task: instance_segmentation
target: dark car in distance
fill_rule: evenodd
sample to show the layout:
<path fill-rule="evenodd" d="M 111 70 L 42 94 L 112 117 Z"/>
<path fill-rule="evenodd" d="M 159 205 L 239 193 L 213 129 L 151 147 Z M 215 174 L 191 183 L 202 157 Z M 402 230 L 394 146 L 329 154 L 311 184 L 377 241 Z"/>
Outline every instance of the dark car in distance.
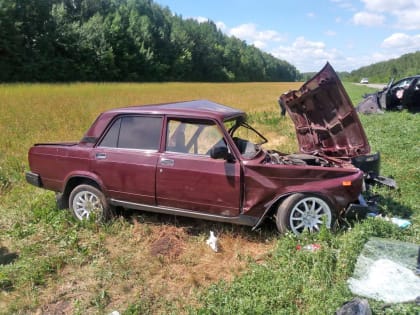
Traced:
<path fill-rule="evenodd" d="M 112 208 L 117 207 L 247 225 L 257 229 L 266 218 L 273 218 L 280 232 L 291 231 L 297 235 L 306 230 L 317 232 L 323 224 L 330 228 L 337 219 L 352 214 L 366 212 L 367 206 L 361 194 L 364 188 L 364 173 L 352 164 L 352 157 L 370 153 L 370 148 L 354 107 L 342 101 L 342 86 L 334 72 L 328 70 L 324 76 L 325 82 L 310 82 L 311 95 L 324 98 L 327 116 L 322 118 L 313 111 L 314 123 L 299 117 L 303 113 L 311 114 L 315 105 L 306 99 L 304 108 L 300 102 L 293 103 L 291 94 L 285 100 L 289 107 L 301 113 L 297 117 L 297 131 L 301 149 L 299 153 L 288 154 L 265 148 L 266 138 L 247 123 L 247 116 L 243 111 L 205 100 L 130 107 L 110 110 L 101 114 L 78 143 L 35 144 L 28 153 L 30 169 L 26 174 L 27 181 L 33 185 L 57 192 L 63 207 L 70 208 L 76 218 L 80 220 L 91 218 L 98 220 L 107 219 L 112 215 Z"/>
<path fill-rule="evenodd" d="M 412 112 L 418 112 L 420 109 L 420 75 L 413 76 L 404 78 L 395 82 L 392 78 L 390 81 L 382 90 L 372 94 L 365 95 L 364 100 L 358 104 L 357 111 L 361 113 L 368 114 L 381 113 L 385 110 L 398 110 L 407 109 Z"/>

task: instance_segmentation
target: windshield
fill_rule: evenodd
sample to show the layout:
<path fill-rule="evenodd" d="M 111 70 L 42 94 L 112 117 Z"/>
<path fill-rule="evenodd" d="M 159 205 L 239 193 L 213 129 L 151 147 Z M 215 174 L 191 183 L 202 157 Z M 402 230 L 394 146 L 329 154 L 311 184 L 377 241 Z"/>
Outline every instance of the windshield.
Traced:
<path fill-rule="evenodd" d="M 243 117 L 241 117 L 234 120 L 230 120 L 225 122 L 225 126 L 242 156 L 246 159 L 251 159 L 255 157 L 261 150 L 261 145 L 267 142 L 267 139 L 252 127 L 246 123 Z"/>

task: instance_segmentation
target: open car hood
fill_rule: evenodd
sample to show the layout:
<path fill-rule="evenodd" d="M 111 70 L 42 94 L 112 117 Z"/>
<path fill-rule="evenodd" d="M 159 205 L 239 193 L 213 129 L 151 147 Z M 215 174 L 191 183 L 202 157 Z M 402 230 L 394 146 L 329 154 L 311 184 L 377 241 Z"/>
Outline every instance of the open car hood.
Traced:
<path fill-rule="evenodd" d="M 319 152 L 328 156 L 339 157 L 353 157 L 371 152 L 367 138 L 355 109 L 339 78 L 331 65 L 327 63 L 322 70 L 309 80 L 298 90 L 287 92 L 280 97 L 280 101 L 285 105 L 289 114 L 295 125 L 300 152 L 312 154 Z"/>

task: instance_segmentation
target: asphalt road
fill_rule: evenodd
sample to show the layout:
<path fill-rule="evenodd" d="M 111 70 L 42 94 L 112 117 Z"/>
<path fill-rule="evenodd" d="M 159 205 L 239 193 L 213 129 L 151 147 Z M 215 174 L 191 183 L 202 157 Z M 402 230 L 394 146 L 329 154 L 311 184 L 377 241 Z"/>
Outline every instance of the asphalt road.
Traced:
<path fill-rule="evenodd" d="M 386 87 L 386 84 L 370 84 L 372 83 L 367 84 L 355 83 L 354 84 L 362 86 L 366 86 L 372 88 L 378 89 L 381 90 L 385 87 Z"/>

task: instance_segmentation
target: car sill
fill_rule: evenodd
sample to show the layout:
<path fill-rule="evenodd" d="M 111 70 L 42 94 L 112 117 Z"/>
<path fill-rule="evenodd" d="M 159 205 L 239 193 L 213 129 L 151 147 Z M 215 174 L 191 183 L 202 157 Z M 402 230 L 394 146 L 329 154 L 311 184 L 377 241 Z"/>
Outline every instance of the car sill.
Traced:
<path fill-rule="evenodd" d="M 116 206 L 132 209 L 150 212 L 159 213 L 182 216 L 198 219 L 208 220 L 242 225 L 253 226 L 257 223 L 258 219 L 250 216 L 242 215 L 237 216 L 233 217 L 222 216 L 213 214 L 207 214 L 201 213 L 194 211 L 177 208 L 168 207 L 164 206 L 154 206 L 124 201 L 119 200 L 115 199 L 110 199 L 109 201 L 111 205 Z"/>

